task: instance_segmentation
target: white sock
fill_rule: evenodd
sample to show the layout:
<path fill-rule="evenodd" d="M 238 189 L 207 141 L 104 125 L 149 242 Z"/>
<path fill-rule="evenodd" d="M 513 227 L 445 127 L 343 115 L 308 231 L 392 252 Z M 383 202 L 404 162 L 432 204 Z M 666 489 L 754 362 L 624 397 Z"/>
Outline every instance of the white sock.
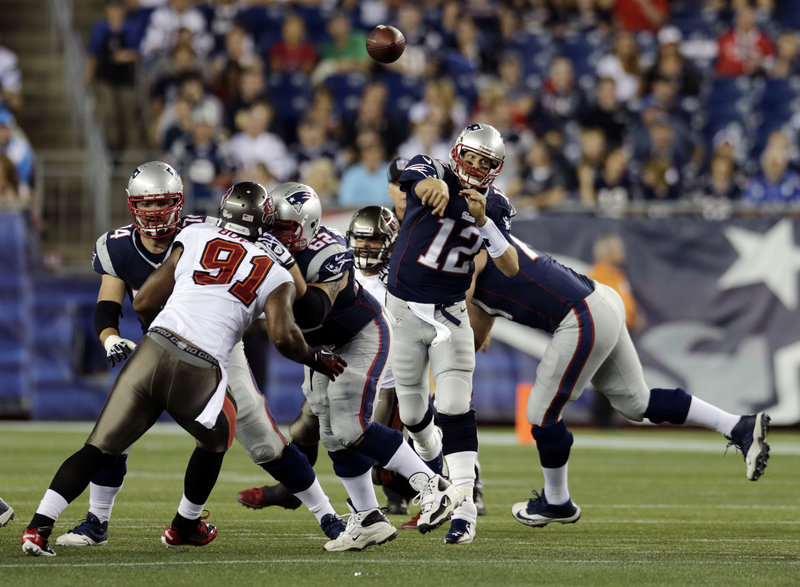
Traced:
<path fill-rule="evenodd" d="M 477 508 L 474 503 L 471 496 L 464 499 L 464 500 L 453 512 L 452 518 L 466 520 L 475 525 L 477 520 Z"/>
<path fill-rule="evenodd" d="M 326 514 L 337 514 L 330 503 L 328 496 L 324 492 L 317 478 L 309 488 L 294 495 L 304 503 L 309 510 L 316 518 L 319 523 Z"/>
<path fill-rule="evenodd" d="M 544 491 L 548 503 L 555 505 L 560 505 L 566 503 L 570 498 L 568 487 L 568 463 L 561 467 L 555 468 L 548 468 L 542 467 L 545 482 Z"/>
<path fill-rule="evenodd" d="M 428 478 L 432 478 L 435 474 L 422 460 L 420 456 L 404 441 L 385 466 L 384 468 L 398 473 L 408 479 L 416 473 L 421 472 L 425 473 Z"/>
<path fill-rule="evenodd" d="M 89 491 L 89 511 L 97 517 L 101 523 L 109 521 L 111 516 L 112 510 L 116 497 L 122 489 L 122 485 L 117 487 L 112 487 L 97 485 L 90 482 Z"/>
<path fill-rule="evenodd" d="M 363 511 L 378 508 L 379 504 L 373 486 L 371 474 L 371 469 L 358 477 L 349 478 L 339 477 L 345 488 L 356 511 Z"/>
<path fill-rule="evenodd" d="M 438 456 L 442 451 L 441 435 L 437 432 L 432 420 L 423 430 L 416 432 L 409 431 L 409 436 L 414 440 L 414 448 L 423 460 L 432 460 Z"/>
<path fill-rule="evenodd" d="M 726 436 L 728 436 L 735 425 L 739 422 L 740 416 L 731 414 L 696 397 L 692 397 L 685 424 L 701 426 L 706 428 L 715 430 Z"/>
<path fill-rule="evenodd" d="M 446 455 L 446 459 L 451 483 L 458 487 L 466 488 L 470 491 L 464 492 L 471 498 L 475 482 L 475 465 L 477 458 L 477 451 L 464 451 Z"/>
<path fill-rule="evenodd" d="M 195 520 L 201 518 L 205 504 L 195 504 L 187 499 L 183 494 L 177 511 L 180 515 L 189 520 Z"/>
<path fill-rule="evenodd" d="M 50 489 L 47 489 L 35 513 L 57 520 L 61 514 L 67 507 L 69 505 L 65 498 L 56 492 Z"/>

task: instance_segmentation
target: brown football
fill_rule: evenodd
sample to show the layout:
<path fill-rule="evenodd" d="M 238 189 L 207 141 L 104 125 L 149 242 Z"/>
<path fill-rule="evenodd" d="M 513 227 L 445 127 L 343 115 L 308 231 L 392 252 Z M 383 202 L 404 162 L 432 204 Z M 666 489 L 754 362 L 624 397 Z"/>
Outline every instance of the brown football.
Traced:
<path fill-rule="evenodd" d="M 397 60 L 402 54 L 405 48 L 405 39 L 403 34 L 397 28 L 386 25 L 378 25 L 369 33 L 366 43 L 366 49 L 371 58 L 381 63 L 391 63 Z"/>

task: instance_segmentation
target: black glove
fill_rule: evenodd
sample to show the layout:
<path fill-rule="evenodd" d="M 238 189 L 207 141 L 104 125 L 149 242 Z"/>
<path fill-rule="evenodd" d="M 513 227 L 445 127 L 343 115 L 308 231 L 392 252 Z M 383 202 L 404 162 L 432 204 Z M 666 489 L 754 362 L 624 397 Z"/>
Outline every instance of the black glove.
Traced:
<path fill-rule="evenodd" d="M 321 373 L 333 380 L 342 373 L 347 364 L 341 357 L 326 349 L 319 347 L 313 347 L 309 346 L 306 359 L 302 362 L 313 370 Z"/>

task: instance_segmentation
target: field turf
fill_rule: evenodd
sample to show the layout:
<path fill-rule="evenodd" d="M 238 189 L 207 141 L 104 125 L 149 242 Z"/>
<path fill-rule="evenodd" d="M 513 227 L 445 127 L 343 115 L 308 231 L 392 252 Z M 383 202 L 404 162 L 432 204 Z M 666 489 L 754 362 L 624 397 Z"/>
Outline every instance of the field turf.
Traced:
<path fill-rule="evenodd" d="M 181 495 L 183 471 L 194 443 L 181 429 L 158 425 L 136 444 L 128 460 L 129 472 L 115 508 L 106 547 L 56 547 L 57 558 L 26 557 L 20 547 L 20 536 L 61 461 L 81 446 L 90 429 L 90 424 L 0 423 L 0 495 L 16 509 L 16 518 L 0 531 L 0 585 L 255 585 L 316 586 L 361 585 L 446 586 L 495 585 L 799 585 L 800 576 L 800 435 L 795 431 L 771 432 L 772 457 L 765 475 L 755 483 L 746 480 L 743 458 L 731 448 L 724 456 L 725 440 L 715 433 L 672 429 L 576 430 L 569 475 L 572 497 L 584 510 L 579 523 L 535 529 L 518 524 L 510 515 L 510 504 L 526 499 L 543 484 L 534 447 L 516 445 L 511 429 L 481 430 L 481 458 L 488 515 L 479 518 L 477 538 L 472 545 L 444 545 L 444 528 L 427 535 L 401 530 L 395 541 L 357 553 L 326 553 L 322 548 L 326 540 L 310 512 L 271 508 L 254 512 L 236 502 L 237 490 L 266 483 L 269 477 L 249 461 L 238 443 L 227 454 L 221 476 L 207 506 L 220 534 L 208 547 L 166 549 L 158 538 L 172 518 Z M 339 513 L 346 511 L 344 490 L 333 475 L 328 457 L 322 454 L 316 471 Z M 65 510 L 51 540 L 86 516 L 88 491 Z M 398 528 L 407 517 L 390 517 Z"/>

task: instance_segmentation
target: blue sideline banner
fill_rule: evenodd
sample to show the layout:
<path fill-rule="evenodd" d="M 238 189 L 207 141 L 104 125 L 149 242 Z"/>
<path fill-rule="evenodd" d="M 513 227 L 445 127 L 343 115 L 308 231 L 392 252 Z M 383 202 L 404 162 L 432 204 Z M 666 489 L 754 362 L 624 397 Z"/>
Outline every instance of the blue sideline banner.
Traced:
<path fill-rule="evenodd" d="M 537 249 L 551 254 L 562 262 L 585 274 L 591 265 L 593 244 L 598 237 L 615 233 L 622 237 L 628 251 L 625 267 L 634 295 L 646 317 L 646 327 L 635 339 L 649 387 L 679 387 L 734 414 L 768 410 L 775 424 L 788 425 L 800 423 L 800 320 L 798 290 L 800 251 L 796 236 L 800 221 L 788 218 L 745 218 L 719 222 L 681 218 L 617 220 L 578 216 L 547 216 L 529 220 L 516 220 L 511 232 Z"/>

